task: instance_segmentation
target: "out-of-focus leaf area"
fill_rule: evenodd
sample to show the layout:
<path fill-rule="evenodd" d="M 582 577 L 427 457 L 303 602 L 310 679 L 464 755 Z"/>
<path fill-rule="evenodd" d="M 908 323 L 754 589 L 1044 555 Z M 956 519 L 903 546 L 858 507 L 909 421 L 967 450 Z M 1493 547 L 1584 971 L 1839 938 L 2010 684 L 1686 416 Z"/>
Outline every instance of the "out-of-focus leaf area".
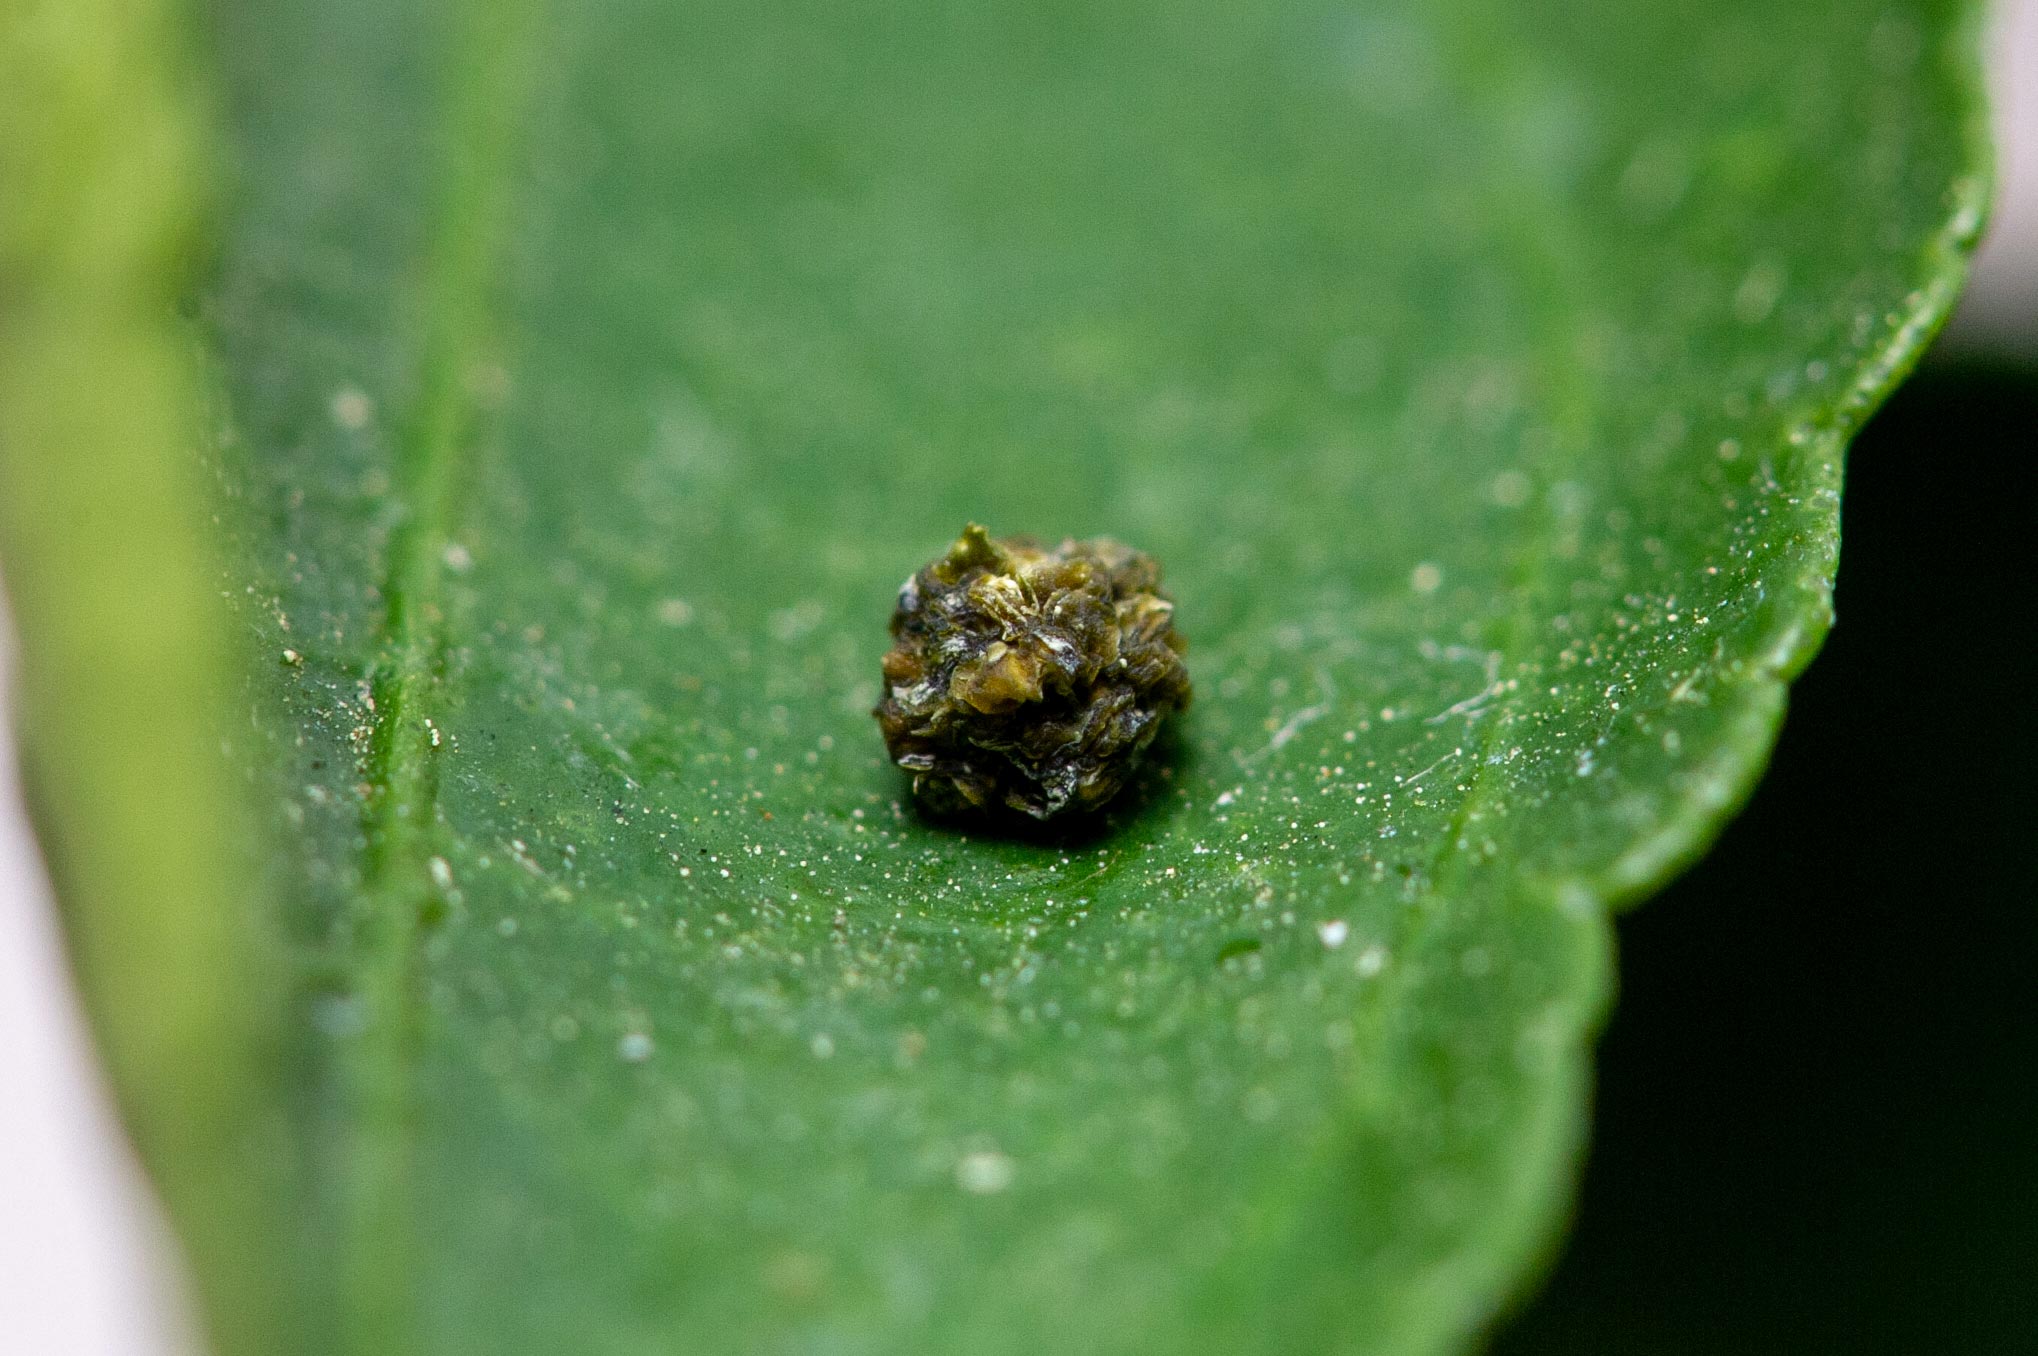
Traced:
<path fill-rule="evenodd" d="M 1600 1045 L 1594 1133 L 1573 1233 L 1542 1294 L 1501 1331 L 1494 1356 L 1767 1356 L 2038 1351 L 2038 1080 L 2038 1005 L 2031 998 L 2038 929 L 2029 858 L 2038 811 L 2038 707 L 2031 700 L 2033 618 L 2038 618 L 2031 438 L 2038 425 L 2038 370 L 1965 357 L 1930 362 L 1865 429 L 1850 457 L 1835 627 L 1818 661 L 1793 687 L 1791 713 L 1764 783 L 1703 864 L 1619 925 L 1621 998 Z"/>

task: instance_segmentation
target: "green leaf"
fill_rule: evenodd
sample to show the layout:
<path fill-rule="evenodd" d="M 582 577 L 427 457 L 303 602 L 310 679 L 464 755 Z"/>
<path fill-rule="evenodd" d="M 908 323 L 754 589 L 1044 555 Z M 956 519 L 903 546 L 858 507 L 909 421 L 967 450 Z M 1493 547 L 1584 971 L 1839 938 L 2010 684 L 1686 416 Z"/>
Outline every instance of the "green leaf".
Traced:
<path fill-rule="evenodd" d="M 1829 614 L 1842 445 L 1946 313 L 1981 213 L 1968 10 L 1932 0 L 1801 5 L 1181 4 L 259 4 L 214 5 L 196 89 L 148 6 L 82 3 L 11 19 L 7 118 L 0 517 L 24 646 L 25 737 L 88 992 L 138 1136 L 193 1251 L 223 1347 L 252 1351 L 1443 1351 L 1467 1344 L 1549 1242 L 1582 1130 L 1585 1049 L 1608 986 L 1607 915 L 1695 855 L 1748 788 Z M 1172 747 L 1106 823 L 1057 839 L 957 832 L 917 818 L 869 720 L 893 588 L 972 518 L 999 532 L 1119 536 L 1164 560 L 1199 693 Z M 219 210 L 188 317 L 172 319 L 200 109 L 214 113 Z M 232 639 L 202 601 L 223 586 Z"/>

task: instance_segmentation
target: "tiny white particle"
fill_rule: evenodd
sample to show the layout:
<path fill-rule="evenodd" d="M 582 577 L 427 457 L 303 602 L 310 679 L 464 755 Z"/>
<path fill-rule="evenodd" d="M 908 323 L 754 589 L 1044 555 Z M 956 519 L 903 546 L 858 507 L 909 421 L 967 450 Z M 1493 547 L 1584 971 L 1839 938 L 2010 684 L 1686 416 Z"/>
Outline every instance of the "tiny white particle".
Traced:
<path fill-rule="evenodd" d="M 343 995 L 326 995 L 315 1000 L 311 1007 L 311 1020 L 318 1031 L 327 1036 L 342 1037 L 357 1035 L 367 1027 L 367 1015 L 361 1004 L 354 997 Z"/>
<path fill-rule="evenodd" d="M 817 1033 L 810 1042 L 810 1049 L 815 1058 L 825 1060 L 831 1058 L 835 1051 L 835 1046 L 831 1037 L 826 1033 Z"/>
<path fill-rule="evenodd" d="M 1008 1155 L 994 1151 L 977 1151 L 965 1155 L 958 1161 L 955 1172 L 958 1186 L 971 1194 L 986 1195 L 1001 1192 L 1011 1185 L 1014 1174 L 1014 1162 Z"/>
<path fill-rule="evenodd" d="M 1771 261 L 1763 261 L 1752 267 L 1742 280 L 1730 302 L 1735 318 L 1747 325 L 1757 325 L 1768 319 L 1786 288 L 1786 275 L 1781 266 Z"/>
<path fill-rule="evenodd" d="M 1343 945 L 1349 936 L 1349 925 L 1342 919 L 1333 919 L 1320 923 L 1317 929 L 1319 937 L 1325 947 L 1334 949 Z"/>
<path fill-rule="evenodd" d="M 1359 976 L 1368 978 L 1378 975 L 1384 967 L 1387 959 L 1385 950 L 1377 945 L 1367 947 L 1356 958 L 1354 969 Z"/>
<path fill-rule="evenodd" d="M 646 1033 L 633 1031 L 625 1034 L 619 1039 L 617 1048 L 618 1056 L 627 1063 L 640 1063 L 645 1061 L 653 1054 L 654 1044 L 652 1038 Z"/>
<path fill-rule="evenodd" d="M 1518 470 L 1508 470 L 1497 474 L 1490 483 L 1488 492 L 1494 503 L 1502 507 L 1519 507 L 1527 502 L 1531 487 L 1528 477 Z"/>
<path fill-rule="evenodd" d="M 470 552 L 460 543 L 448 543 L 442 553 L 442 558 L 448 569 L 455 573 L 464 573 L 473 567 L 473 559 Z"/>
<path fill-rule="evenodd" d="M 441 891 L 451 890 L 454 878 L 449 864 L 443 857 L 435 856 L 428 861 L 428 870 L 433 882 Z"/>
<path fill-rule="evenodd" d="M 365 393 L 354 387 L 345 387 L 331 397 L 329 409 L 332 418 L 337 425 L 348 430 L 358 430 L 366 426 L 373 416 L 374 410 L 373 402 Z"/>
<path fill-rule="evenodd" d="M 680 627 L 688 625 L 694 619 L 694 610 L 690 603 L 683 599 L 674 597 L 663 600 L 658 607 L 658 616 L 661 622 L 669 626 Z"/>
<path fill-rule="evenodd" d="M 1424 595 L 1433 594 L 1441 585 L 1443 576 L 1441 568 L 1432 562 L 1422 562 L 1414 567 L 1410 576 L 1410 586 L 1416 593 Z"/>

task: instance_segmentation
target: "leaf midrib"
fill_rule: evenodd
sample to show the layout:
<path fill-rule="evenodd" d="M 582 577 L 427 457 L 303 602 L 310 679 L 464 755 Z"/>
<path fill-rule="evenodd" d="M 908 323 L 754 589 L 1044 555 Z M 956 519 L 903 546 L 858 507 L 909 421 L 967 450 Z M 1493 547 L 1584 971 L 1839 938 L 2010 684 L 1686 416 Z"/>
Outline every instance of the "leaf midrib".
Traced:
<path fill-rule="evenodd" d="M 362 888 L 351 959 L 354 981 L 369 1021 L 358 1040 L 343 1049 L 336 1075 L 348 1107 L 349 1135 L 331 1167 L 343 1205 L 340 1348 L 361 1351 L 400 1350 L 411 1323 L 416 1232 L 408 1212 L 416 1059 L 423 1014 L 415 975 L 419 941 L 431 925 L 441 735 L 433 717 L 446 651 L 443 604 L 446 550 L 457 534 L 462 488 L 483 411 L 475 380 L 490 350 L 495 317 L 492 294 L 510 201 L 512 174 L 543 0 L 468 1 L 457 16 L 446 57 L 449 74 L 442 194 L 431 215 L 424 263 L 416 286 L 423 306 L 416 395 L 395 447 L 395 497 L 405 510 L 391 542 L 382 591 L 383 611 L 370 679 L 373 719 L 364 775 Z"/>

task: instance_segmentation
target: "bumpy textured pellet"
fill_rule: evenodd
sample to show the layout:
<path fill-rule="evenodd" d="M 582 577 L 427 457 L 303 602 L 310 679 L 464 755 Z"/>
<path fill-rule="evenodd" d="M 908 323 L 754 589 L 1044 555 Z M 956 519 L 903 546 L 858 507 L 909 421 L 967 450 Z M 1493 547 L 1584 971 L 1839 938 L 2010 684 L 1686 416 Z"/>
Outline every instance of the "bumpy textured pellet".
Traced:
<path fill-rule="evenodd" d="M 1108 539 L 1065 541 L 1051 550 L 1024 536 L 992 540 L 981 526 L 970 524 L 949 551 L 905 582 L 890 624 L 894 644 L 883 660 L 884 697 L 875 712 L 892 759 L 910 774 L 921 803 L 936 814 L 1018 812 L 1039 819 L 1095 810 L 1120 791 L 1167 716 L 1187 705 L 1191 689 L 1170 602 L 1159 590 L 1160 570 L 1153 558 Z"/>

